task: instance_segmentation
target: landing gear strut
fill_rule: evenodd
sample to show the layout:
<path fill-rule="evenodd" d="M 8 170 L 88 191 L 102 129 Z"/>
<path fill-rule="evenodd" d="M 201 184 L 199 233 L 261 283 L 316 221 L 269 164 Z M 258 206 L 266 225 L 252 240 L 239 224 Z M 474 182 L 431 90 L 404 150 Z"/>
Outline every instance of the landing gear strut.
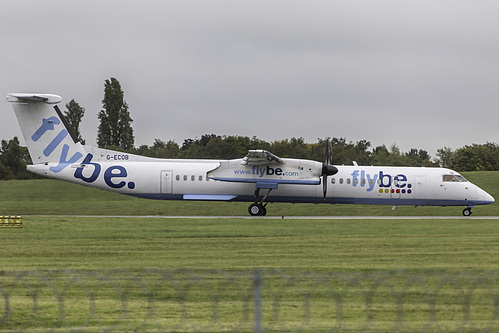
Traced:
<path fill-rule="evenodd" d="M 466 216 L 467 217 L 471 215 L 472 214 L 471 207 L 467 207 L 469 208 L 465 208 L 462 212 L 463 216 Z"/>
<path fill-rule="evenodd" d="M 267 193 L 262 199 L 259 203 L 258 200 L 260 192 L 260 188 L 257 188 L 255 192 L 255 202 L 248 207 L 248 211 L 251 216 L 265 216 L 267 212 L 266 207 L 268 203 L 268 202 L 264 204 L 265 199 L 266 199 L 272 190 L 273 189 L 269 189 Z"/>

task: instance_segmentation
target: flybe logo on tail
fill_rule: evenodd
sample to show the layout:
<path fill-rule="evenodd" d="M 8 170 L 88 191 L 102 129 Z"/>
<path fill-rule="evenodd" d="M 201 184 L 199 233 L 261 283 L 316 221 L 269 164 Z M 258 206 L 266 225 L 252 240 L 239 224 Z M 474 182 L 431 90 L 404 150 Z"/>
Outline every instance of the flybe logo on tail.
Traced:
<path fill-rule="evenodd" d="M 105 183 L 112 188 L 121 188 L 126 186 L 130 189 L 135 189 L 135 182 L 126 182 L 122 180 L 128 175 L 127 171 L 123 166 L 113 165 L 106 169 L 103 176 Z M 100 174 L 102 169 L 101 164 L 92 162 L 93 154 L 87 154 L 80 167 L 76 168 L 74 177 L 82 180 L 88 183 L 92 183 L 96 181 Z M 75 163 L 83 157 L 81 153 L 77 152 L 68 158 L 70 146 L 67 144 L 63 144 L 60 158 L 58 164 L 49 168 L 49 170 L 55 173 L 59 173 L 69 165 Z M 30 138 L 35 142 L 39 141 L 47 132 L 56 130 L 56 125 L 62 124 L 59 118 L 53 116 L 42 120 L 42 124 Z M 50 156 L 69 134 L 65 127 L 63 128 L 44 149 L 43 153 L 46 157 Z M 84 168 L 91 168 L 91 175 L 84 175 Z"/>
<path fill-rule="evenodd" d="M 50 167 L 49 170 L 55 173 L 59 173 L 70 164 L 77 162 L 83 155 L 79 152 L 77 152 L 72 156 L 68 158 L 69 149 L 70 149 L 69 145 L 64 144 L 59 159 L 58 165 Z M 54 116 L 42 120 L 42 124 L 35 132 L 30 138 L 36 143 L 41 138 L 49 131 L 55 131 L 55 126 L 61 123 L 60 119 Z M 67 130 L 64 127 L 52 140 L 45 148 L 42 153 L 47 157 L 51 155 L 54 151 L 63 141 L 69 134 Z"/>
<path fill-rule="evenodd" d="M 379 170 L 379 173 L 371 174 L 368 173 L 364 170 L 354 170 L 351 175 L 352 177 L 352 186 L 356 187 L 359 186 L 365 188 L 369 192 L 373 190 L 377 184 L 379 188 L 379 193 L 389 193 L 390 191 L 393 193 L 412 194 L 412 184 L 408 182 L 407 176 L 403 174 L 398 174 L 394 176 Z"/>
<path fill-rule="evenodd" d="M 48 130 L 54 130 L 54 124 L 60 124 L 60 120 L 57 117 L 53 116 L 51 118 L 45 119 L 42 120 L 42 124 L 35 133 L 31 137 L 34 142 L 38 141 Z"/>

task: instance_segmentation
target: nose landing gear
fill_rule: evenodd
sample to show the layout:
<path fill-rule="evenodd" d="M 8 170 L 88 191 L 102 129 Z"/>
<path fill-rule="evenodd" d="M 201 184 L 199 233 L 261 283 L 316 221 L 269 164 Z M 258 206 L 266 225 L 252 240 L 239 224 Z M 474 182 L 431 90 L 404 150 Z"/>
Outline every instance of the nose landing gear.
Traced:
<path fill-rule="evenodd" d="M 468 207 L 464 209 L 463 209 L 462 213 L 464 217 L 465 216 L 466 217 L 471 216 L 472 213 L 471 208 L 473 207 Z"/>

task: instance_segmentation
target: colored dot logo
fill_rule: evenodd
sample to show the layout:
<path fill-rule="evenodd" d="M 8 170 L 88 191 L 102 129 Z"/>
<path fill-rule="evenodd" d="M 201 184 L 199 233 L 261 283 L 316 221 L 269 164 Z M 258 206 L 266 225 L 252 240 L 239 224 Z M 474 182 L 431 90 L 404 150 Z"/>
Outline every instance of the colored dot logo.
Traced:
<path fill-rule="evenodd" d="M 412 186 L 411 184 L 407 184 L 407 189 L 403 188 L 405 189 L 379 189 L 379 193 L 381 194 L 384 193 L 389 194 L 387 193 L 396 194 L 394 193 L 401 194 L 412 194 Z"/>

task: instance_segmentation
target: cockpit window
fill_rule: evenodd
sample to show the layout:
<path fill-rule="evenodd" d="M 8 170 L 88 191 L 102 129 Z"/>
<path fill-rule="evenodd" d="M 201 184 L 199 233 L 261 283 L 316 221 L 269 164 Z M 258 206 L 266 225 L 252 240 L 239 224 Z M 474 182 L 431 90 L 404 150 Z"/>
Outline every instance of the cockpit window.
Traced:
<path fill-rule="evenodd" d="M 460 175 L 452 175 L 448 174 L 450 175 L 443 175 L 443 181 L 446 182 L 467 182 L 467 179 L 464 177 Z"/>

